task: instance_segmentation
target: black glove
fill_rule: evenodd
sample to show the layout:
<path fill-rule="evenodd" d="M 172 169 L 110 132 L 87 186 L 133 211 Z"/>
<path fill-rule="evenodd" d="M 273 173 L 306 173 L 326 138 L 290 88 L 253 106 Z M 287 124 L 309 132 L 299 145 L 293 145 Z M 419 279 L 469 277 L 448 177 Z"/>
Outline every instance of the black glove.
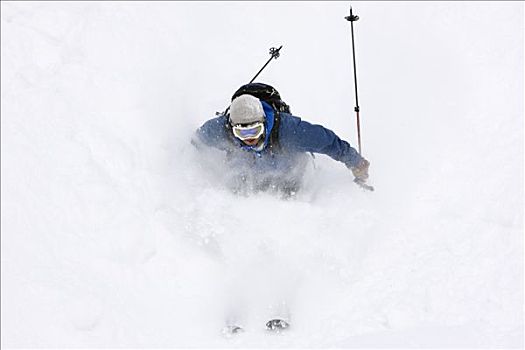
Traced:
<path fill-rule="evenodd" d="M 352 172 L 355 178 L 356 182 L 365 183 L 367 180 L 369 176 L 368 171 L 370 163 L 364 158 L 362 158 L 358 163 L 356 166 L 349 167 Z"/>

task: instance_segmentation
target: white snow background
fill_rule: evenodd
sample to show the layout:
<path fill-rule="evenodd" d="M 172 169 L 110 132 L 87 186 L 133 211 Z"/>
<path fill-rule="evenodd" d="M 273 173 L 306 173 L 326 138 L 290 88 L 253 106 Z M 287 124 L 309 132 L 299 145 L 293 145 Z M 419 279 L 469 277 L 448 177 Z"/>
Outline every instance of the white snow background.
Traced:
<path fill-rule="evenodd" d="M 224 170 L 216 153 L 198 155 L 189 141 L 194 130 L 227 106 L 234 90 L 251 79 L 268 58 L 269 47 L 283 45 L 280 58 L 270 64 L 257 80 L 274 85 L 298 117 L 325 125 L 356 147 L 353 79 L 347 2 L 1 2 L 1 347 L 341 347 L 523 347 L 523 2 L 353 2 L 354 11 L 361 17 L 355 27 L 364 155 L 371 161 L 370 180 L 377 191 L 365 193 L 354 184 L 349 169 L 321 155 L 307 174 L 306 186 L 295 200 L 282 200 L 268 193 L 239 197 L 227 192 L 221 180 Z M 269 334 L 264 328 L 274 296 L 287 298 L 292 315 L 292 326 L 286 334 Z M 232 304 L 239 307 L 246 332 L 228 340 L 220 332 Z"/>

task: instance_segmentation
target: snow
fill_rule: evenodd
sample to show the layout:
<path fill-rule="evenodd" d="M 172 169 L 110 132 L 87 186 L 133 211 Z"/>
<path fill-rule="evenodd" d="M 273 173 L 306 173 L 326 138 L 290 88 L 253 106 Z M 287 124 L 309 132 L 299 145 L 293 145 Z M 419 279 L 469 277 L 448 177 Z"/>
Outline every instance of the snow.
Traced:
<path fill-rule="evenodd" d="M 1 319 L 2 347 L 135 347 L 346 347 L 523 348 L 523 2 L 353 2 L 354 12 L 361 17 L 355 27 L 364 155 L 371 161 L 371 179 L 376 192 L 364 192 L 352 183 L 351 173 L 341 164 L 321 155 L 308 170 L 305 189 L 292 201 L 264 193 L 239 198 L 223 188 L 224 169 L 213 150 L 199 155 L 189 142 L 194 129 L 226 107 L 233 92 L 252 77 L 268 58 L 268 48 L 282 44 L 281 57 L 269 65 L 258 80 L 274 85 L 298 117 L 327 126 L 356 146 L 349 23 L 342 18 L 349 14 L 347 2 L 1 2 L 1 30 Z M 267 334 L 263 325 L 284 299 L 290 308 L 292 328 L 280 335 Z M 228 339 L 220 333 L 226 317 L 237 313 L 247 332 Z"/>

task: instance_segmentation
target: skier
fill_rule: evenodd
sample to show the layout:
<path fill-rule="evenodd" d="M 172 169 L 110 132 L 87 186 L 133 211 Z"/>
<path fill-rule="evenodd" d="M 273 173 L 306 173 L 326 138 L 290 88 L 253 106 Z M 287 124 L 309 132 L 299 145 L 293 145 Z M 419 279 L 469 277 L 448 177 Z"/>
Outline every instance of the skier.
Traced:
<path fill-rule="evenodd" d="M 347 142 L 341 139 L 332 131 L 320 125 L 314 125 L 291 114 L 288 105 L 282 101 L 278 92 L 270 85 L 259 83 L 252 83 L 241 86 L 233 95 L 230 107 L 221 115 L 204 123 L 196 132 L 197 139 L 206 145 L 225 151 L 230 164 L 235 173 L 230 182 L 231 189 L 238 194 L 251 190 L 258 191 L 273 190 L 282 191 L 286 197 L 295 195 L 301 186 L 302 179 L 308 160 L 308 153 L 317 153 L 324 154 L 346 165 L 352 172 L 357 183 L 365 186 L 368 176 L 369 162 L 363 157 Z"/>
<path fill-rule="evenodd" d="M 281 100 L 280 94 L 270 85 L 259 83 L 250 83 L 240 87 L 233 95 L 231 104 L 227 110 L 217 117 L 207 121 L 197 130 L 193 143 L 198 147 L 202 144 L 224 151 L 233 174 L 229 185 L 235 193 L 244 193 L 251 190 L 258 191 L 273 190 L 282 192 L 286 197 L 293 196 L 300 189 L 303 175 L 309 159 L 309 153 L 317 153 L 324 154 L 346 165 L 352 172 L 356 182 L 364 186 L 368 178 L 369 162 L 364 158 L 347 142 L 341 139 L 332 131 L 320 125 L 314 125 L 291 114 L 289 106 Z M 277 302 L 282 296 L 270 295 L 266 298 L 272 301 L 272 316 L 266 324 L 266 329 L 278 332 L 289 327 L 289 312 L 287 308 L 286 297 L 281 302 Z M 264 267 L 270 272 L 262 275 L 280 276 L 279 285 L 293 284 L 293 279 L 284 272 L 276 260 L 274 266 L 271 259 Z M 244 331 L 239 324 L 239 316 L 233 306 L 226 320 L 227 325 L 223 331 L 227 336 Z M 284 290 L 294 290 L 290 287 Z"/>

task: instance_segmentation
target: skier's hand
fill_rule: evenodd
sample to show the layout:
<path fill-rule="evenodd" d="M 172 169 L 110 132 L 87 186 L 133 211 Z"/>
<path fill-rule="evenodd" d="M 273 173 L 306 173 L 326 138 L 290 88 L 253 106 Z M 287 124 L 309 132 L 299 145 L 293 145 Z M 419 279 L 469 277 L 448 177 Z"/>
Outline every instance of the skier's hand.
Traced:
<path fill-rule="evenodd" d="M 370 163 L 366 159 L 362 158 L 362 160 L 355 166 L 350 168 L 355 178 L 353 181 L 363 189 L 370 191 L 374 191 L 374 187 L 367 184 L 366 185 L 366 180 L 367 182 L 369 176 L 368 171 Z"/>
<path fill-rule="evenodd" d="M 359 163 L 355 166 L 350 168 L 355 178 L 355 181 L 361 183 L 365 183 L 367 180 L 369 176 L 368 171 L 370 163 L 364 158 L 362 158 Z"/>

